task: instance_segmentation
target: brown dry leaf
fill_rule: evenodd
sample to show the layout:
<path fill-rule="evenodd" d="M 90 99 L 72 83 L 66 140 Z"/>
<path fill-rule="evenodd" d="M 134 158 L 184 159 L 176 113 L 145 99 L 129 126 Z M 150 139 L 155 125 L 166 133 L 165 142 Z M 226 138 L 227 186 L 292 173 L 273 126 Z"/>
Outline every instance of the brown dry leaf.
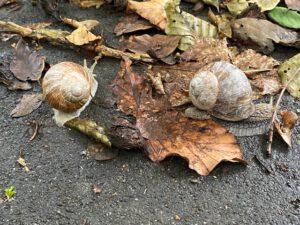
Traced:
<path fill-rule="evenodd" d="M 81 7 L 84 8 L 96 7 L 97 9 L 101 7 L 102 5 L 106 3 L 106 1 L 104 0 L 71 0 L 71 4 L 72 3 Z"/>
<path fill-rule="evenodd" d="M 41 105 L 42 101 L 42 95 L 38 93 L 34 94 L 24 94 L 21 100 L 17 105 L 12 111 L 10 114 L 13 117 L 21 117 L 29 114 L 35 110 Z"/>
<path fill-rule="evenodd" d="M 19 157 L 17 161 L 24 169 L 27 173 L 28 172 L 30 171 L 28 166 L 27 165 L 27 164 L 24 158 L 23 157 Z"/>
<path fill-rule="evenodd" d="M 275 126 L 277 131 L 285 142 L 287 143 L 290 148 L 291 146 L 292 131 L 298 119 L 298 118 L 297 114 L 291 111 L 289 111 L 285 110 L 285 111 L 280 112 L 280 114 L 282 118 L 282 125 L 279 121 L 275 121 Z"/>
<path fill-rule="evenodd" d="M 203 38 L 201 38 L 191 49 L 186 51 L 181 54 L 181 60 L 184 62 L 192 61 L 196 61 L 200 63 L 204 66 L 206 64 L 211 63 L 218 60 L 223 60 L 228 61 L 230 58 L 231 52 L 228 48 L 226 39 Z"/>
<path fill-rule="evenodd" d="M 295 10 L 300 11 L 300 1 L 298 0 L 285 0 L 285 2 L 288 8 L 291 9 Z"/>
<path fill-rule="evenodd" d="M 109 148 L 103 145 L 102 143 L 93 141 L 91 142 L 90 142 L 87 148 L 87 154 L 97 160 L 102 161 L 110 160 L 116 158 L 118 154 L 118 150 L 114 148 Z"/>
<path fill-rule="evenodd" d="M 236 66 L 240 69 L 242 70 L 248 75 L 255 73 L 260 70 L 263 71 L 267 71 L 271 70 L 275 67 L 281 65 L 278 61 L 271 57 L 258 53 L 255 51 L 251 49 L 247 49 L 236 56 L 232 59 L 232 64 Z"/>
<path fill-rule="evenodd" d="M 117 76 L 113 83 L 115 87 L 113 92 L 119 97 L 118 108 L 125 113 L 128 114 L 127 108 L 124 105 L 132 104 L 131 112 L 136 118 L 136 127 L 139 131 L 144 141 L 144 147 L 147 151 L 149 156 L 152 161 L 161 161 L 167 157 L 174 155 L 179 156 L 185 159 L 189 162 L 189 167 L 202 175 L 207 175 L 222 161 L 243 162 L 243 156 L 237 144 L 235 137 L 231 134 L 222 126 L 210 120 L 198 121 L 186 118 L 181 112 L 177 112 L 170 108 L 167 97 L 163 95 L 157 96 L 152 95 L 152 87 L 145 80 L 142 76 L 136 74 L 130 67 L 130 61 L 124 64 L 126 67 L 126 72 L 123 78 Z M 136 102 L 133 105 L 132 100 Z"/>
<path fill-rule="evenodd" d="M 276 70 L 272 70 L 272 71 L 265 73 L 260 73 L 253 76 L 252 76 L 250 81 L 253 91 L 253 98 L 256 99 L 263 97 L 265 95 L 274 95 L 278 93 L 281 90 L 282 86 L 280 80 L 280 79 Z"/>
<path fill-rule="evenodd" d="M 124 34 L 142 30 L 146 30 L 154 27 L 153 26 L 151 23 L 135 14 L 129 14 L 122 18 L 121 18 L 119 22 L 116 26 L 114 30 L 114 34 L 115 32 L 117 36 Z"/>
<path fill-rule="evenodd" d="M 11 80 L 6 77 L 4 73 L 0 69 L 0 83 L 2 83 L 7 86 L 8 89 L 11 90 L 29 90 L 33 87 L 27 82 L 21 82 L 17 80 Z"/>
<path fill-rule="evenodd" d="M 233 28 L 234 37 L 239 40 L 243 42 L 243 44 L 252 46 L 254 48 L 259 51 L 261 51 L 266 54 L 271 52 L 274 50 L 274 46 L 273 42 L 284 45 L 288 46 L 292 46 L 300 48 L 300 34 L 295 31 L 283 28 L 276 24 L 274 24 L 269 21 L 260 19 L 252 18 L 243 18 L 234 21 L 232 28 Z"/>
<path fill-rule="evenodd" d="M 14 51 L 14 54 L 12 62 L 10 64 L 10 69 L 13 73 L 15 77 L 22 81 L 30 80 L 35 81 L 39 80 L 40 78 L 45 65 L 45 57 L 40 57 L 35 51 L 31 51 L 27 45 L 23 40 L 24 39 L 20 39 Z"/>
<path fill-rule="evenodd" d="M 165 6 L 170 2 L 174 0 L 152 0 L 143 2 L 139 2 L 131 0 L 128 0 L 128 7 L 127 5 L 128 10 L 134 11 L 142 17 L 148 20 L 153 24 L 159 27 L 160 29 L 165 30 L 168 21 L 167 16 L 165 10 Z"/>
<path fill-rule="evenodd" d="M 80 26 L 80 27 L 73 31 L 70 35 L 66 36 L 66 38 L 67 40 L 75 45 L 81 46 L 82 45 L 87 44 L 96 40 L 100 40 L 102 38 L 99 36 L 97 36 L 92 33 L 84 26 Z"/>
<path fill-rule="evenodd" d="M 212 10 L 210 9 L 209 8 L 208 16 L 211 21 L 216 25 L 217 25 L 220 36 L 221 34 L 223 37 L 227 37 L 231 38 L 232 37 L 232 33 L 231 24 L 232 17 L 231 15 L 227 13 L 219 14 L 214 14 Z"/>
<path fill-rule="evenodd" d="M 277 70 L 277 68 L 280 64 L 278 61 L 271 57 L 260 54 L 251 49 L 248 49 L 233 57 L 231 62 L 240 69 L 244 71 L 247 76 L 250 80 L 254 93 L 254 98 L 257 99 L 265 95 L 273 95 L 277 93 L 281 90 L 281 85 Z"/>
<path fill-rule="evenodd" d="M 173 60 L 168 57 L 169 56 L 174 52 L 178 45 L 181 38 L 177 36 L 170 36 L 157 34 L 153 36 L 151 36 L 147 34 L 139 36 L 131 36 L 127 42 L 126 47 L 129 50 L 136 53 L 145 53 L 150 55 L 155 58 L 159 59 L 169 64 L 174 64 L 175 60 L 173 58 Z"/>

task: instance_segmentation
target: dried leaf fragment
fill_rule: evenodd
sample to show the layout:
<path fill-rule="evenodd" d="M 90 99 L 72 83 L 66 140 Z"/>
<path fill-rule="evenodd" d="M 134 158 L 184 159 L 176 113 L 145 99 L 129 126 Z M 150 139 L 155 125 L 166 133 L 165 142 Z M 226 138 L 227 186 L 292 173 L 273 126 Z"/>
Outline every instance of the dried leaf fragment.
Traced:
<path fill-rule="evenodd" d="M 142 18 L 135 14 L 129 14 L 122 18 L 121 18 L 119 22 L 116 26 L 114 30 L 114 34 L 115 32 L 117 36 L 124 34 L 133 32 L 141 30 L 146 30 L 154 27 L 153 26 L 153 25 L 149 22 L 143 18 Z"/>
<path fill-rule="evenodd" d="M 163 30 L 166 28 L 167 22 L 167 16 L 165 10 L 166 5 L 170 2 L 174 2 L 174 0 L 153 0 L 141 2 L 134 1 L 132 0 L 128 0 L 128 4 L 127 6 L 128 10 L 134 11 L 142 17 L 146 19 L 150 22 L 158 27 Z"/>
<path fill-rule="evenodd" d="M 102 188 L 100 186 L 96 185 L 94 185 L 93 190 L 94 193 L 96 194 L 100 194 L 102 192 Z"/>
<path fill-rule="evenodd" d="M 22 82 L 15 79 L 13 80 L 8 79 L 2 71 L 0 69 L 0 83 L 2 83 L 7 86 L 8 89 L 11 90 L 29 90 L 33 87 L 27 82 Z"/>
<path fill-rule="evenodd" d="M 151 36 L 147 34 L 139 36 L 131 36 L 127 42 L 126 48 L 133 52 L 137 53 L 141 53 L 148 54 L 158 59 L 161 59 L 162 61 L 174 52 L 178 45 L 180 40 L 180 37 L 176 36 L 170 36 L 157 34 L 153 36 Z"/>
<path fill-rule="evenodd" d="M 289 111 L 285 110 L 280 113 L 282 118 L 282 125 L 279 121 L 275 121 L 275 126 L 277 131 L 284 141 L 287 143 L 289 147 L 291 147 L 292 131 L 298 119 L 298 118 L 297 114 L 291 111 Z"/>
<path fill-rule="evenodd" d="M 114 148 L 109 148 L 101 143 L 93 141 L 89 143 L 87 150 L 88 155 L 92 157 L 97 160 L 102 161 L 110 160 L 116 158 L 118 154 L 118 150 Z"/>
<path fill-rule="evenodd" d="M 75 45 L 81 46 L 82 45 L 87 44 L 96 40 L 98 40 L 102 38 L 99 36 L 97 36 L 92 33 L 84 26 L 80 26 L 80 27 L 73 31 L 70 35 L 66 36 L 66 38 L 67 40 Z"/>
<path fill-rule="evenodd" d="M 34 94 L 24 94 L 21 100 L 17 105 L 12 111 L 10 114 L 13 117 L 21 117 L 29 114 L 35 110 L 41 105 L 42 101 L 42 95 L 38 93 Z"/>
<path fill-rule="evenodd" d="M 28 172 L 30 171 L 29 167 L 28 167 L 26 162 L 24 158 L 23 157 L 19 157 L 17 161 L 24 169 L 27 173 Z"/>
<path fill-rule="evenodd" d="M 24 39 L 20 39 L 14 51 L 14 54 L 12 62 L 10 64 L 10 69 L 13 73 L 15 77 L 22 81 L 30 80 L 35 81 L 39 80 L 39 78 L 40 78 L 45 65 L 45 57 L 40 57 L 35 51 L 31 51 L 27 45 L 23 40 Z"/>

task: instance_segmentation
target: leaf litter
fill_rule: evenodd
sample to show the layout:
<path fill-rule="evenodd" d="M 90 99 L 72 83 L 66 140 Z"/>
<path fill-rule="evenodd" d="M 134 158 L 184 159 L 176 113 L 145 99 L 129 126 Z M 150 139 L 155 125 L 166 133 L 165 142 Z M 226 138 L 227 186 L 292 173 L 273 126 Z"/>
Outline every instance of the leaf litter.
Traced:
<path fill-rule="evenodd" d="M 169 156 L 176 155 L 188 160 L 190 167 L 202 175 L 208 175 L 221 161 L 244 162 L 242 153 L 234 137 L 224 127 L 208 118 L 204 120 L 187 118 L 183 110 L 190 105 L 189 92 L 189 84 L 196 72 L 208 70 L 213 63 L 222 60 L 234 64 L 246 74 L 252 86 L 254 100 L 265 95 L 274 95 L 280 91 L 279 99 L 276 104 L 270 126 L 268 152 L 272 143 L 273 125 L 287 143 L 291 145 L 292 121 L 296 121 L 293 113 L 282 113 L 282 124 L 275 120 L 279 104 L 285 89 L 297 98 L 298 84 L 297 74 L 299 65 L 296 56 L 282 64 L 271 57 L 263 55 L 257 52 L 268 54 L 274 50 L 274 43 L 299 48 L 300 40 L 298 31 L 281 27 L 297 28 L 297 15 L 291 11 L 282 14 L 283 9 L 276 7 L 280 0 L 227 0 L 222 3 L 217 0 L 204 0 L 205 5 L 216 7 L 208 12 L 208 17 L 212 22 L 184 11 L 180 8 L 180 0 L 159 0 L 139 1 L 129 0 L 122 3 L 122 7 L 127 4 L 127 14 L 119 22 L 113 31 L 118 35 L 137 32 L 140 34 L 130 36 L 122 50 L 105 47 L 103 37 L 90 31 L 100 23 L 95 20 L 80 21 L 60 16 L 61 21 L 75 28 L 73 32 L 44 28 L 49 25 L 43 22 L 27 26 L 20 26 L 11 22 L 0 21 L 0 26 L 6 30 L 27 37 L 39 40 L 41 39 L 64 45 L 77 46 L 108 57 L 122 58 L 121 67 L 112 85 L 114 94 L 118 97 L 117 107 L 123 114 L 134 117 L 133 121 L 122 118 L 116 118 L 116 126 L 125 133 L 114 133 L 128 140 L 129 145 L 146 149 L 151 160 L 160 161 Z M 20 81 L 39 80 L 42 70 L 41 59 L 19 40 L 10 69 Z M 27 94 L 10 114 L 17 117 L 28 114 L 40 106 L 41 100 L 34 94 Z M 116 157 L 116 153 L 107 147 L 111 145 L 108 139 L 109 145 L 105 146 L 98 142 L 90 143 L 88 152 L 99 161 Z M 104 129 L 92 121 L 81 123 L 79 119 L 66 125 L 94 138 L 98 136 L 89 129 L 90 123 L 99 128 L 102 136 L 105 136 Z M 109 1 L 97 0 L 88 0 L 80 1 L 74 0 L 70 2 L 83 8 L 94 7 L 98 8 Z M 143 62 L 138 73 L 131 68 L 132 60 Z M 288 8 L 297 10 L 297 1 L 286 0 Z M 10 80 L 1 77 L 0 81 L 10 88 L 14 88 Z M 267 15 L 280 25 L 268 21 Z M 19 89 L 25 89 L 27 83 L 23 82 Z M 32 63 L 27 61 L 33 55 Z M 21 74 L 22 68 L 26 73 Z M 232 46 L 232 42 L 239 47 Z M 152 33 L 145 34 L 148 30 Z M 30 66 L 26 69 L 25 64 Z"/>

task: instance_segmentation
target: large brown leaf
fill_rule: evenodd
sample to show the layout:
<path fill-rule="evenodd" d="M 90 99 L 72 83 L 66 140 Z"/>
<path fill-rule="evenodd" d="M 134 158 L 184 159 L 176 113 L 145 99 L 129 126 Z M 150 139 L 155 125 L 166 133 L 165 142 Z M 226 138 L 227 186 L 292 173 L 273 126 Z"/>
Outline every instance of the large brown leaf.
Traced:
<path fill-rule="evenodd" d="M 151 23 L 135 14 L 129 14 L 122 18 L 121 18 L 119 22 L 116 26 L 114 30 L 114 34 L 115 32 L 117 36 L 124 34 L 133 32 L 141 30 L 146 30 L 154 27 L 153 26 Z"/>
<path fill-rule="evenodd" d="M 12 111 L 10 115 L 13 117 L 21 117 L 29 114 L 35 110 L 41 105 L 42 101 L 42 95 L 40 94 L 24 94 L 22 98 L 15 108 Z"/>
<path fill-rule="evenodd" d="M 126 72 L 123 77 L 117 76 L 113 83 L 114 85 L 114 93 L 119 97 L 118 108 L 125 113 L 136 116 L 136 126 L 144 143 L 143 145 L 152 161 L 160 161 L 171 155 L 176 155 L 186 159 L 189 163 L 189 167 L 202 175 L 207 175 L 222 161 L 243 162 L 243 156 L 237 144 L 235 137 L 231 134 L 222 126 L 210 120 L 198 121 L 184 117 L 182 113 L 171 108 L 167 96 L 152 94 L 152 88 L 143 75 L 139 75 L 132 71 L 130 66 L 131 62 L 127 60 L 124 64 Z M 127 109 L 129 104 L 131 104 L 130 110 Z"/>
<path fill-rule="evenodd" d="M 293 9 L 299 11 L 300 11 L 300 1 L 298 0 L 285 0 L 285 2 L 289 9 Z"/>
<path fill-rule="evenodd" d="M 44 64 L 45 58 L 46 57 L 41 57 L 34 51 L 32 52 L 27 45 L 22 39 L 20 39 L 14 51 L 14 54 L 12 62 L 10 64 L 10 69 L 13 73 L 15 77 L 22 81 L 30 80 L 35 81 L 39 80 L 40 77 L 44 68 L 45 62 Z"/>
<path fill-rule="evenodd" d="M 300 48 L 300 35 L 295 31 L 283 28 L 266 20 L 251 18 L 244 18 L 236 20 L 233 24 L 233 31 L 235 39 L 241 40 L 244 44 L 248 44 L 260 51 L 264 52 L 266 54 L 271 52 L 274 50 L 274 46 L 273 42 L 288 46 L 294 46 Z"/>

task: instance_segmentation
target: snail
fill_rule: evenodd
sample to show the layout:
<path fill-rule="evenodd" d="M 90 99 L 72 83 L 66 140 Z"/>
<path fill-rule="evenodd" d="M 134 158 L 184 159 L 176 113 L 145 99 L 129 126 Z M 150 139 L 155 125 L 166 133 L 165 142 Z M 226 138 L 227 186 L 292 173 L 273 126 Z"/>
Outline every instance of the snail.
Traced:
<path fill-rule="evenodd" d="M 207 71 L 200 71 L 191 79 L 189 86 L 189 97 L 195 107 L 186 109 L 185 113 L 188 117 L 208 119 L 208 114 L 220 119 L 230 121 L 238 121 L 247 119 L 251 121 L 259 121 L 271 118 L 273 109 L 272 104 L 261 103 L 254 105 L 252 98 L 252 89 L 249 81 L 243 71 L 230 63 L 225 61 L 218 61 L 211 65 Z M 204 110 L 200 112 L 199 109 Z"/>
<path fill-rule="evenodd" d="M 53 65 L 46 73 L 42 81 L 43 99 L 53 108 L 54 114 L 54 119 L 59 126 L 63 126 L 64 123 L 74 118 L 79 116 L 82 111 L 86 108 L 95 94 L 98 86 L 98 84 L 95 78 L 93 72 L 96 62 L 92 65 L 91 69 L 87 68 L 86 61 L 84 61 L 84 66 L 82 66 L 72 62 L 63 62 Z"/>

